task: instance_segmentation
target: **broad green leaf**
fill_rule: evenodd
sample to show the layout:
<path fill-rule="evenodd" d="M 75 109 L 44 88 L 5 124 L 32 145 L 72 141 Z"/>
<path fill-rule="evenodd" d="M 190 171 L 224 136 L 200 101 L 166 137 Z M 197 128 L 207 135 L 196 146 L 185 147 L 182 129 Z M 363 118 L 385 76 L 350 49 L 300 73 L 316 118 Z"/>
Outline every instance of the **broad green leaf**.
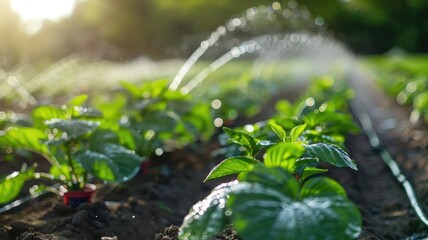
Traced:
<path fill-rule="evenodd" d="M 180 240 L 203 240 L 209 239 L 224 230 L 229 223 L 225 208 L 227 196 L 230 188 L 238 182 L 233 182 L 222 184 L 216 187 L 204 200 L 200 201 L 193 206 L 185 218 L 180 228 L 179 234 L 178 236 Z"/>
<path fill-rule="evenodd" d="M 288 196 L 281 192 L 261 184 L 243 182 L 231 187 L 227 207 L 232 213 L 231 217 L 234 228 L 238 231 L 240 238 L 248 240 L 258 240 L 262 239 L 279 240 L 288 239 L 292 240 L 311 239 L 352 239 L 356 238 L 360 235 L 362 222 L 358 209 L 351 201 L 339 194 L 332 196 L 321 196 L 307 197 L 299 201 L 294 200 Z"/>
<path fill-rule="evenodd" d="M 15 172 L 3 178 L 0 178 L 0 204 L 3 204 L 8 202 L 12 200 L 18 195 L 22 188 L 25 182 L 33 177 L 34 173 L 34 167 L 32 167 L 27 169 L 20 172 Z"/>
<path fill-rule="evenodd" d="M 304 151 L 303 145 L 296 143 L 280 143 L 270 148 L 266 152 L 266 156 L 264 160 L 264 164 L 268 167 L 281 167 L 287 171 L 291 172 L 294 170 L 296 161 L 302 154 Z"/>
<path fill-rule="evenodd" d="M 346 197 L 346 193 L 344 189 L 339 183 L 334 180 L 330 178 L 324 177 L 316 177 L 307 180 L 304 183 L 299 195 L 299 199 L 302 199 L 314 197 L 320 197 L 335 196 L 339 195 L 343 197 Z"/>
<path fill-rule="evenodd" d="M 36 125 L 44 125 L 45 121 L 52 119 L 64 119 L 68 118 L 68 116 L 65 110 L 52 106 L 42 106 L 35 108 L 32 112 L 32 117 L 34 120 Z"/>
<path fill-rule="evenodd" d="M 308 125 L 304 124 L 303 125 L 299 125 L 293 128 L 290 133 L 291 142 L 296 142 L 298 137 L 299 137 L 306 127 Z"/>
<path fill-rule="evenodd" d="M 79 95 L 70 100 L 67 105 L 71 107 L 80 106 L 81 106 L 86 103 L 87 99 L 88 99 L 88 95 L 84 94 L 80 94 L 82 95 Z"/>
<path fill-rule="evenodd" d="M 305 157 L 301 157 L 296 160 L 296 162 L 295 167 L 293 172 L 301 177 L 302 177 L 306 168 L 315 167 L 316 167 L 319 162 L 320 161 L 316 158 Z"/>
<path fill-rule="evenodd" d="M 281 141 L 285 142 L 287 138 L 287 135 L 285 130 L 279 125 L 275 123 L 271 122 L 270 121 L 269 126 L 274 133 L 281 139 Z"/>
<path fill-rule="evenodd" d="M 158 111 L 160 112 L 156 112 L 146 115 L 144 115 L 141 123 L 138 124 L 137 128 L 144 131 L 151 130 L 155 131 L 156 133 L 161 132 L 173 132 L 177 125 L 180 120 L 179 116 L 173 112 L 169 111 Z"/>
<path fill-rule="evenodd" d="M 341 147 L 341 148 L 345 148 L 344 145 L 345 137 L 341 135 L 337 134 L 333 134 L 327 135 L 321 133 L 323 132 L 318 132 L 314 130 L 306 130 L 305 133 L 305 140 L 311 144 L 318 143 L 329 143 L 337 145 Z"/>
<path fill-rule="evenodd" d="M 419 109 L 421 111 L 427 111 L 428 109 L 428 91 L 425 91 L 415 96 L 413 105 L 415 109 Z"/>
<path fill-rule="evenodd" d="M 326 162 L 338 167 L 349 167 L 352 169 L 357 170 L 356 164 L 344 150 L 339 147 L 335 145 L 324 143 L 319 143 L 315 144 L 311 144 L 304 147 L 304 153 L 301 157 L 306 157 L 319 159 L 319 161 Z"/>
<path fill-rule="evenodd" d="M 234 174 L 238 174 L 242 172 L 248 172 L 252 170 L 257 166 L 262 164 L 260 162 L 252 158 L 243 156 L 239 156 L 235 157 L 231 157 L 226 159 L 219 164 L 214 167 L 208 175 L 205 181 L 225 176 Z"/>
<path fill-rule="evenodd" d="M 115 122 L 118 122 L 122 116 L 123 115 L 123 111 L 125 107 L 126 103 L 126 98 L 122 95 L 116 95 L 115 98 L 109 101 L 104 101 L 97 104 L 96 106 L 101 112 L 105 119 L 112 120 Z"/>
<path fill-rule="evenodd" d="M 223 129 L 228 136 L 229 136 L 231 141 L 244 147 L 247 151 L 250 156 L 254 156 L 258 151 L 259 149 L 257 144 L 259 140 L 251 136 L 246 133 L 238 131 L 225 127 Z"/>
<path fill-rule="evenodd" d="M 70 139 L 77 139 L 80 137 L 93 131 L 99 126 L 99 122 L 89 121 L 77 119 L 66 120 L 58 119 L 51 119 L 53 120 L 46 121 L 46 125 L 47 125 L 51 128 L 56 128 L 66 133 Z"/>
<path fill-rule="evenodd" d="M 137 98 L 141 97 L 140 91 L 138 86 L 132 83 L 124 81 L 121 81 L 120 84 L 133 98 Z"/>
<path fill-rule="evenodd" d="M 294 200 L 297 196 L 298 188 L 298 184 L 293 175 L 281 168 L 259 168 L 247 173 L 239 175 L 239 181 L 252 183 L 256 183 L 261 184 L 267 187 L 269 187 L 285 194 Z"/>
<path fill-rule="evenodd" d="M 119 143 L 119 139 L 116 133 L 108 129 L 97 129 L 92 133 L 90 138 L 89 141 L 89 149 L 93 151 L 98 152 L 102 151 L 103 147 L 106 143 Z"/>
<path fill-rule="evenodd" d="M 12 128 L 8 130 L 2 135 L 0 133 L 0 146 L 8 146 L 14 148 L 27 150 L 37 152 L 41 154 L 45 154 L 48 153 L 48 149 L 46 145 L 42 144 L 42 141 L 47 139 L 46 134 L 40 129 L 24 127 L 18 128 Z"/>
<path fill-rule="evenodd" d="M 123 182 L 129 180 L 138 173 L 142 159 L 132 151 L 118 145 L 107 143 L 102 148 L 100 152 L 96 152 L 88 150 L 76 153 L 75 157 L 76 161 L 82 165 L 84 169 L 94 176 L 103 180 L 114 182 Z"/>
<path fill-rule="evenodd" d="M 305 169 L 304 167 L 303 173 L 301 177 L 301 181 L 303 181 L 312 176 L 319 174 L 325 173 L 329 170 L 325 169 L 322 169 L 314 167 L 306 167 Z"/>

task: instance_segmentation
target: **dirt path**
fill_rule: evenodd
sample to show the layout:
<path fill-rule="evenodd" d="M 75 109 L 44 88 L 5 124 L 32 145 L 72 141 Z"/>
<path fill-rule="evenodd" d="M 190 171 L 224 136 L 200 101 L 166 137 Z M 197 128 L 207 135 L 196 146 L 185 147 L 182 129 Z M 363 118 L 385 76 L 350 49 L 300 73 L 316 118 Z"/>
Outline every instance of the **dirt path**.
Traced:
<path fill-rule="evenodd" d="M 383 239 L 400 239 L 418 233 L 422 233 L 419 239 L 424 239 L 422 235 L 427 236 L 427 229 L 418 218 L 408 199 L 403 187 L 398 182 L 379 156 L 379 152 L 370 148 L 368 138 L 361 136 L 349 137 L 348 144 L 352 157 L 356 159 L 360 169 L 357 173 L 353 174 L 360 192 L 356 191 L 353 186 L 349 191 L 350 197 L 359 204 L 365 221 L 365 230 Z M 362 107 L 369 117 L 380 140 L 380 147 L 388 151 L 397 162 L 403 174 L 415 188 L 416 194 L 425 213 L 428 209 L 428 193 L 427 189 L 428 171 L 428 129 L 426 124 L 420 121 L 413 123 L 409 120 L 411 108 L 400 106 L 390 97 L 383 94 L 381 90 L 377 89 L 373 79 L 369 77 L 356 74 L 351 77 L 351 83 L 357 94 L 353 102 L 353 107 Z M 350 187 L 346 182 L 345 186 Z"/>

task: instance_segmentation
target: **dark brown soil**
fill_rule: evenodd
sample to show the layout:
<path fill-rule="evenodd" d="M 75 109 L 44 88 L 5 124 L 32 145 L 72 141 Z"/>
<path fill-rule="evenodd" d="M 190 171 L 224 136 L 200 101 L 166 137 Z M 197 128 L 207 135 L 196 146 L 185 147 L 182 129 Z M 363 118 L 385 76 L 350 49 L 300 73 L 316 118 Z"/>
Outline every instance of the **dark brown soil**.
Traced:
<path fill-rule="evenodd" d="M 0 215 L 0 240 L 18 239 L 22 240 L 75 239 L 173 239 L 176 234 L 176 229 L 170 225 L 179 226 L 192 205 L 207 195 L 218 182 L 203 183 L 203 180 L 216 160 L 211 160 L 210 151 L 218 147 L 215 141 L 194 150 L 186 149 L 166 154 L 156 159 L 152 159 L 152 167 L 148 174 L 138 176 L 125 184 L 102 187 L 98 193 L 97 202 L 89 204 L 84 204 L 75 209 L 63 205 L 60 198 L 55 195 L 46 195 Z M 352 157 L 358 162 L 359 170 L 331 168 L 328 174 L 343 184 L 349 196 L 359 207 L 363 217 L 363 234 L 359 239 L 403 239 L 417 233 L 427 233 L 427 228 L 422 225 L 411 207 L 403 189 L 384 164 L 376 151 L 371 148 L 365 135 L 361 134 L 349 137 L 346 144 Z M 408 124 L 408 109 L 396 105 L 393 101 L 383 98 L 374 102 L 373 109 L 378 109 L 370 113 L 385 146 L 398 161 L 407 177 L 415 184 L 418 197 L 427 211 L 428 193 L 427 187 L 428 175 L 428 163 L 426 147 L 420 137 L 416 139 L 407 133 L 414 130 L 403 130 L 402 126 L 411 129 L 416 127 Z M 393 127 L 385 128 L 385 120 L 375 116 L 380 113 L 394 115 L 385 118 L 395 120 Z M 239 239 L 234 231 L 230 230 L 219 235 L 218 239 Z M 417 131 L 426 131 L 426 125 L 417 125 Z M 365 92 L 371 96 L 379 97 L 378 92 Z M 357 98 L 367 97 L 358 94 Z M 422 237 L 413 239 L 425 239 Z"/>

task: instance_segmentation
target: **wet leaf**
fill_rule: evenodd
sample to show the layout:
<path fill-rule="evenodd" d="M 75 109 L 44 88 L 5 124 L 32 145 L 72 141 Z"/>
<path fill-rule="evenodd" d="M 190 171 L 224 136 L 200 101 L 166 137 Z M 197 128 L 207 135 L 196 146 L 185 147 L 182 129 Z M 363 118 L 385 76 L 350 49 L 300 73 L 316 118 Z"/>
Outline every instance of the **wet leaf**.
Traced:
<path fill-rule="evenodd" d="M 241 174 L 239 177 L 239 181 L 247 182 L 252 183 L 257 183 L 276 190 L 288 196 L 293 199 L 297 197 L 298 188 L 298 184 L 293 175 L 281 168 L 278 167 L 274 168 L 263 168 L 257 169 L 246 174 Z"/>
<path fill-rule="evenodd" d="M 75 96 L 74 98 L 69 101 L 67 105 L 72 106 L 70 107 L 81 106 L 86 103 L 87 99 L 88 99 L 88 95 L 84 94 L 80 94 L 82 95 Z"/>
<path fill-rule="evenodd" d="M 114 182 L 123 182 L 129 180 L 138 173 L 142 159 L 132 151 L 118 145 L 107 143 L 98 152 L 87 150 L 76 153 L 75 157 L 76 161 L 82 165 L 84 169 L 94 176 L 103 180 Z"/>
<path fill-rule="evenodd" d="M 303 171 L 303 173 L 301 177 L 302 182 L 303 181 L 312 176 L 320 174 L 325 173 L 329 170 L 325 169 L 322 169 L 314 167 L 306 167 Z"/>
<path fill-rule="evenodd" d="M 296 142 L 297 140 L 297 139 L 305 129 L 307 125 L 305 124 L 301 125 L 299 125 L 293 128 L 290 133 L 291 142 Z"/>
<path fill-rule="evenodd" d="M 286 170 L 290 172 L 294 171 L 296 161 L 302 154 L 304 151 L 303 145 L 296 143 L 280 143 L 270 148 L 266 152 L 266 156 L 264 160 L 264 164 L 268 167 L 281 167 Z"/>
<path fill-rule="evenodd" d="M 238 131 L 226 127 L 222 128 L 229 137 L 232 142 L 240 145 L 244 147 L 247 151 L 247 152 L 250 156 L 254 156 L 260 149 L 261 146 L 258 145 L 259 141 L 259 140 L 251 136 L 246 133 Z"/>
<path fill-rule="evenodd" d="M 242 182 L 231 188 L 227 207 L 231 208 L 233 225 L 243 239 L 250 240 L 268 239 L 275 240 L 289 239 L 293 240 L 310 239 L 353 239 L 359 236 L 361 229 L 361 218 L 357 207 L 349 200 L 339 194 L 330 196 L 308 196 L 300 201 L 296 201 L 285 194 L 277 190 L 260 184 Z"/>
<path fill-rule="evenodd" d="M 302 199 L 313 197 L 335 196 L 339 195 L 345 197 L 346 197 L 346 193 L 344 189 L 339 183 L 334 180 L 330 178 L 324 177 L 317 177 L 306 180 L 304 183 L 299 195 L 299 198 Z"/>
<path fill-rule="evenodd" d="M 66 120 L 58 119 L 52 119 L 48 121 L 46 121 L 46 125 L 47 125 L 51 128 L 56 128 L 66 133 L 70 139 L 77 139 L 82 136 L 93 131 L 100 125 L 99 122 L 89 121 L 77 119 Z"/>
<path fill-rule="evenodd" d="M 238 174 L 243 172 L 247 172 L 253 170 L 255 166 L 260 165 L 262 164 L 258 161 L 252 158 L 243 156 L 239 156 L 237 157 L 231 157 L 226 159 L 212 169 L 205 180 L 205 181 L 217 178 L 234 174 Z"/>
<path fill-rule="evenodd" d="M 35 108 L 32 112 L 32 117 L 34 120 L 36 125 L 41 126 L 39 125 L 44 125 L 45 121 L 52 119 L 66 119 L 68 116 L 65 110 L 52 106 L 42 106 Z"/>
<path fill-rule="evenodd" d="M 0 178 L 0 204 L 8 203 L 9 202 L 14 199 L 18 195 L 22 188 L 25 182 L 26 181 L 32 178 L 34 174 L 34 167 L 32 167 L 25 170 L 18 172 L 18 171 L 11 174 L 3 178 Z"/>
<path fill-rule="evenodd" d="M 319 159 L 319 161 L 326 162 L 338 167 L 349 167 L 352 169 L 357 170 L 357 167 L 355 161 L 351 159 L 347 152 L 335 145 L 324 143 L 318 143 L 316 144 L 312 144 L 304 146 L 304 153 L 301 157 L 306 157 Z"/>
<path fill-rule="evenodd" d="M 269 122 L 269 126 L 274 133 L 279 137 L 282 142 L 285 142 L 287 138 L 287 135 L 285 130 L 279 125 L 275 123 L 271 122 L 270 124 Z"/>
<path fill-rule="evenodd" d="M 46 145 L 42 144 L 42 141 L 47 139 L 47 137 L 43 131 L 35 128 L 19 127 L 21 128 L 12 128 L 8 130 L 2 135 L 0 137 L 0 146 L 8 146 L 14 148 L 27 150 L 37 152 L 41 154 L 45 154 L 48 153 L 48 149 Z"/>
<path fill-rule="evenodd" d="M 179 237 L 180 240 L 205 240 L 219 233 L 226 228 L 227 224 L 229 224 L 228 217 L 229 213 L 226 214 L 226 202 L 230 187 L 236 184 L 237 182 L 233 182 L 222 184 L 216 187 L 204 200 L 200 201 L 193 206 L 185 218 L 180 228 Z"/>

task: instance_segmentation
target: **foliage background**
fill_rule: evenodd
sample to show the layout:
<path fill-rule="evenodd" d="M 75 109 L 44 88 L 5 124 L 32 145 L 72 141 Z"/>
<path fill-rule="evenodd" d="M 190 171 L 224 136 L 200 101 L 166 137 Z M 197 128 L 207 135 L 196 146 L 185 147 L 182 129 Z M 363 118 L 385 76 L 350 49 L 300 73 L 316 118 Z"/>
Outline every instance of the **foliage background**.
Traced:
<path fill-rule="evenodd" d="M 58 22 L 45 21 L 41 29 L 35 34 L 26 33 L 19 16 L 11 10 L 9 0 L 0 0 L 0 69 L 10 69 L 18 63 L 27 62 L 35 63 L 42 67 L 74 53 L 80 53 L 91 57 L 119 61 L 124 61 L 143 55 L 155 58 L 186 57 L 196 48 L 200 41 L 208 37 L 211 32 L 228 19 L 239 14 L 249 7 L 273 3 L 269 0 L 218 0 L 214 1 L 194 0 L 78 0 L 73 15 Z M 298 4 L 307 6 L 314 16 L 320 16 L 324 18 L 327 27 L 336 38 L 344 42 L 355 52 L 361 54 L 383 53 L 395 47 L 411 52 L 428 52 L 428 0 L 328 0 L 324 1 L 314 0 L 298 0 Z"/>

